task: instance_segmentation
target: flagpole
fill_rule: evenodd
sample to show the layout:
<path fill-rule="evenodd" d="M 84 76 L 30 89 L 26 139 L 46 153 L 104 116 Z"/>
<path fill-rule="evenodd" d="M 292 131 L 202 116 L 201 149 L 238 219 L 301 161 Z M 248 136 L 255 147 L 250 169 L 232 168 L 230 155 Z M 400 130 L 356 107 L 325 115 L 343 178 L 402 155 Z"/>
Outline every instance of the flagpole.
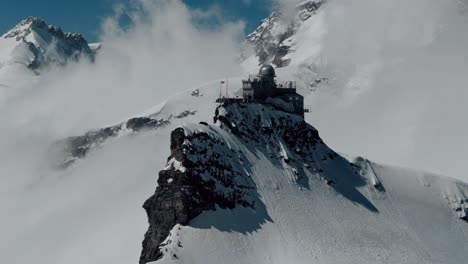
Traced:
<path fill-rule="evenodd" d="M 226 98 L 228 98 L 228 79 L 226 76 Z"/>

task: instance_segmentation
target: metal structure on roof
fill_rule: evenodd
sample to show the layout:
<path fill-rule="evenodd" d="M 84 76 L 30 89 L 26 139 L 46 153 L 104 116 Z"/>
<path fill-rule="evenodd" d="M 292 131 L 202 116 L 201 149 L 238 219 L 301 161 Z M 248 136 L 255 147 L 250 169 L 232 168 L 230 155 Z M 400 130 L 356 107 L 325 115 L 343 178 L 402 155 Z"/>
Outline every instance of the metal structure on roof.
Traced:
<path fill-rule="evenodd" d="M 216 101 L 220 103 L 241 102 L 261 102 L 280 105 L 283 110 L 303 117 L 305 112 L 309 112 L 309 109 L 304 108 L 304 97 L 296 92 L 296 81 L 289 81 L 282 83 L 278 83 L 275 79 L 276 75 L 275 70 L 271 65 L 263 65 L 260 69 L 258 75 L 250 74 L 247 80 L 243 80 L 242 93 L 242 98 L 228 98 L 227 91 L 227 82 L 221 81 L 221 85 L 226 85 L 226 97 L 221 97 L 221 86 L 220 87 L 220 98 Z"/>
<path fill-rule="evenodd" d="M 263 65 L 260 69 L 258 75 L 264 77 L 276 77 L 276 74 L 274 68 L 270 65 Z"/>

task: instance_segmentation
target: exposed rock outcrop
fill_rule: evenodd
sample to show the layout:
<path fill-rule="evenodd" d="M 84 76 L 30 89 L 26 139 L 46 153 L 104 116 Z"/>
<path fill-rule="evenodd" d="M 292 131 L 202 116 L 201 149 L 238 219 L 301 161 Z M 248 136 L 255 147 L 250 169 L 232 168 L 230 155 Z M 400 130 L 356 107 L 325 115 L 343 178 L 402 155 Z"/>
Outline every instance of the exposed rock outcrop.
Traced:
<path fill-rule="evenodd" d="M 257 210 L 261 207 L 261 202 L 256 191 L 256 187 L 249 173 L 250 165 L 243 150 L 235 145 L 247 145 L 251 142 L 258 146 L 269 146 L 270 150 L 262 149 L 265 153 L 275 148 L 279 155 L 271 158 L 277 160 L 281 151 L 281 142 L 285 142 L 287 150 L 293 149 L 301 155 L 307 156 L 317 144 L 321 143 L 317 130 L 306 123 L 301 117 L 276 110 L 272 106 L 260 104 L 227 103 L 216 109 L 215 123 L 219 126 L 209 126 L 205 123 L 191 127 L 178 128 L 171 133 L 171 152 L 166 168 L 159 172 L 158 186 L 154 194 L 145 202 L 143 206 L 148 216 L 149 228 L 144 239 L 140 263 L 146 263 L 160 259 L 164 255 L 161 251 L 161 244 L 168 236 L 171 229 L 178 224 L 186 225 L 194 218 L 206 210 L 214 210 L 218 207 L 232 209 L 238 206 L 248 207 Z M 233 134 L 234 142 L 230 140 L 230 136 L 224 137 L 223 133 Z M 299 180 L 301 172 L 297 172 Z M 266 123 L 271 124 L 267 128 Z"/>
<path fill-rule="evenodd" d="M 331 150 L 320 138 L 317 130 L 305 122 L 302 117 L 279 110 L 274 105 L 250 102 L 230 101 L 224 103 L 216 109 L 213 126 L 206 123 L 188 125 L 175 129 L 171 135 L 171 153 L 165 168 L 159 172 L 158 185 L 155 192 L 143 205 L 148 217 L 149 227 L 145 235 L 140 260 L 141 264 L 167 258 L 176 259 L 180 241 L 177 235 L 181 225 L 190 225 L 194 228 L 212 227 L 222 231 L 247 233 L 257 231 L 265 222 L 273 222 L 265 204 L 259 193 L 267 188 L 274 190 L 279 187 L 265 186 L 265 181 L 269 184 L 275 185 L 274 179 L 287 182 L 299 192 L 316 191 L 326 187 L 325 193 L 336 193 L 340 200 L 359 207 L 368 214 L 378 214 L 379 210 L 372 199 L 383 200 L 388 199 L 387 184 L 380 177 L 380 166 L 362 158 L 356 158 L 351 162 Z M 241 219 L 248 229 L 236 229 L 232 226 L 215 226 L 216 221 L 209 222 L 203 212 L 222 209 L 237 209 L 230 213 L 236 214 L 242 207 L 253 213 Z M 467 212 L 465 188 L 454 184 L 458 191 L 446 196 L 458 218 L 465 221 Z M 264 183 L 260 192 L 255 184 L 260 181 Z M 173 229 L 179 225 L 179 229 Z"/>
<path fill-rule="evenodd" d="M 88 132 L 83 135 L 66 138 L 55 143 L 51 150 L 52 155 L 57 157 L 55 166 L 59 168 L 65 168 L 71 165 L 76 161 L 84 157 L 92 150 L 99 147 L 109 139 L 118 136 L 123 133 L 129 133 L 138 132 L 142 130 L 150 130 L 162 128 L 170 124 L 170 121 L 162 119 L 158 120 L 146 117 L 131 118 L 127 121 L 117 125 L 91 131 Z"/>
<path fill-rule="evenodd" d="M 169 234 L 170 230 L 177 224 L 186 225 L 192 219 L 205 210 L 213 210 L 217 207 L 231 209 L 239 205 L 246 207 L 255 207 L 254 198 L 255 186 L 244 170 L 249 165 L 241 163 L 247 159 L 242 158 L 243 154 L 229 147 L 226 142 L 205 132 L 190 132 L 180 127 L 171 133 L 171 153 L 167 167 L 159 173 L 158 184 L 155 194 L 146 201 L 143 206 L 147 213 L 150 226 L 145 236 L 142 253 L 140 259 L 140 263 L 146 263 L 157 260 L 162 257 L 160 246 Z"/>

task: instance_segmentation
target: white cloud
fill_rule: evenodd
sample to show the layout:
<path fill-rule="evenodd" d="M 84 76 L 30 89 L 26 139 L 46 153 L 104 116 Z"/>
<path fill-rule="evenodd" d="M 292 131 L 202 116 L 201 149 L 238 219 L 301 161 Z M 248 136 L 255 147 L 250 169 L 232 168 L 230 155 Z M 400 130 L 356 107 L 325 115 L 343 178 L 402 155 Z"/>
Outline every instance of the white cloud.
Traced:
<path fill-rule="evenodd" d="M 49 168 L 49 158 L 46 154 L 52 142 L 65 136 L 78 135 L 91 128 L 97 128 L 117 122 L 149 108 L 175 93 L 224 76 L 238 75 L 240 71 L 237 49 L 243 34 L 243 22 L 226 22 L 208 30 L 195 22 L 200 12 L 193 13 L 180 1 L 138 1 L 132 6 L 118 7 L 116 17 L 107 19 L 103 24 L 103 45 L 95 64 L 83 63 L 71 65 L 62 70 L 53 70 L 43 74 L 39 82 L 0 107 L 0 207 L 3 211 L 0 221 L 0 255 L 4 263 L 137 263 L 147 222 L 142 203 L 155 190 L 157 171 L 161 168 L 168 154 L 168 131 L 164 131 L 164 137 L 152 132 L 122 139 L 106 148 L 96 151 L 91 158 L 66 171 L 56 171 Z M 133 19 L 134 25 L 127 29 L 122 29 L 117 22 L 121 14 Z M 218 16 L 212 8 L 204 17 Z"/>
<path fill-rule="evenodd" d="M 117 16 L 104 22 L 103 48 L 95 65 L 79 64 L 46 74 L 38 84 L 0 108 L 0 205 L 4 213 L 0 219 L 0 255 L 5 263 L 136 263 L 147 222 L 141 204 L 155 188 L 156 173 L 164 161 L 153 157 L 168 154 L 168 142 L 157 131 L 126 138 L 96 152 L 80 166 L 65 172 L 53 172 L 47 166 L 46 150 L 54 140 L 70 134 L 80 134 L 90 128 L 111 124 L 160 102 L 169 95 L 207 81 L 227 76 L 236 76 L 241 72 L 236 62 L 243 23 L 222 23 L 220 27 L 207 30 L 199 26 L 194 19 L 211 15 L 219 19 L 213 10 L 193 13 L 179 1 L 140 1 L 130 9 L 119 7 Z M 364 0 L 346 1 L 330 1 L 324 24 L 328 32 L 324 35 L 319 68 L 325 76 L 336 76 L 333 93 L 321 92 L 314 103 L 310 122 L 317 127 L 325 141 L 338 150 L 368 156 L 376 160 L 432 170 L 466 179 L 463 162 L 468 159 L 468 126 L 465 121 L 467 94 L 466 83 L 468 38 L 465 34 L 467 21 L 450 1 L 423 0 L 405 1 Z M 133 19 L 135 25 L 125 30 L 116 22 L 123 13 Z"/>
<path fill-rule="evenodd" d="M 27 92 L 3 109 L 1 115 L 13 126 L 20 121 L 24 123 L 39 119 L 63 130 L 87 129 L 119 121 L 123 118 L 146 109 L 179 91 L 185 90 L 204 82 L 226 76 L 239 74 L 240 68 L 237 62 L 239 44 L 242 40 L 244 22 L 225 22 L 214 28 L 206 29 L 196 23 L 202 12 L 205 19 L 213 16 L 216 20 L 218 16 L 216 7 L 204 12 L 199 10 L 192 12 L 180 1 L 161 1 L 136 1 L 137 5 L 127 9 L 125 15 L 132 18 L 134 25 L 125 30 L 118 26 L 119 16 L 106 19 L 103 24 L 103 48 L 100 52 L 95 64 L 89 65 L 84 63 L 70 66 L 63 70 L 53 71 L 43 76 L 32 92 Z M 118 15 L 122 15 L 125 8 L 119 7 Z"/>
<path fill-rule="evenodd" d="M 416 0 L 412 1 L 361 0 L 349 1 L 331 0 L 324 7 L 322 15 L 325 34 L 320 40 L 320 55 L 316 62 L 319 74 L 333 79 L 331 91 L 321 90 L 312 105 L 314 113 L 311 117 L 311 123 L 315 124 L 327 142 L 337 150 L 371 158 L 377 161 L 436 172 L 468 181 L 468 176 L 465 172 L 464 161 L 468 159 L 468 140 L 465 135 L 468 131 L 465 115 L 468 111 L 468 92 L 466 88 L 468 67 L 468 35 L 462 33 L 468 26 L 468 18 L 457 1 Z"/>

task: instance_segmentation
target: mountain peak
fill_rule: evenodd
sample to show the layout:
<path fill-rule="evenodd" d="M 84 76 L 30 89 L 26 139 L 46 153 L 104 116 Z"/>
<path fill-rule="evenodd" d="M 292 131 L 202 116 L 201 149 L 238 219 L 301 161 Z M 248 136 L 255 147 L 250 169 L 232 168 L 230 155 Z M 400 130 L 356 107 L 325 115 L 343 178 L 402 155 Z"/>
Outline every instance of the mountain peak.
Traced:
<path fill-rule="evenodd" d="M 321 6 L 325 4 L 326 0 L 308 0 L 300 3 L 288 10 L 278 8 L 272 12 L 270 16 L 264 19 L 256 30 L 247 36 L 241 57 L 246 60 L 251 59 L 258 61 L 258 65 L 267 64 L 273 64 L 278 67 L 287 67 L 292 61 L 290 54 L 295 52 L 296 46 L 295 36 L 300 30 L 303 25 L 307 24 L 308 20 L 317 14 Z"/>
<path fill-rule="evenodd" d="M 45 21 L 37 17 L 31 16 L 29 16 L 29 17 L 20 22 L 19 24 L 25 25 L 27 24 L 31 24 L 43 26 L 48 26 L 45 22 Z"/>
<path fill-rule="evenodd" d="M 218 81 L 174 96 L 156 107 L 122 123 L 67 140 L 64 145 L 57 145 L 50 157 L 57 157 L 59 163 L 66 156 L 65 173 L 85 168 L 100 155 L 128 152 L 128 144 L 117 143 L 128 137 L 150 147 L 153 154 L 147 154 L 136 148 L 128 155 L 147 158 L 121 175 L 122 179 L 130 179 L 131 185 L 137 181 L 143 186 L 154 185 L 154 190 L 145 189 L 150 197 L 144 204 L 149 223 L 141 254 L 140 264 L 156 260 L 160 263 L 219 263 L 220 258 L 223 263 L 310 263 L 311 258 L 320 263 L 339 263 L 344 260 L 349 263 L 464 263 L 466 256 L 468 225 L 468 184 L 426 173 L 377 164 L 366 159 L 345 157 L 327 147 L 316 129 L 299 116 L 288 113 L 270 104 L 255 102 L 241 103 L 233 101 L 217 105 L 213 103 L 218 95 Z M 113 168 L 114 163 L 106 163 L 96 169 L 96 173 Z M 156 168 L 161 168 L 158 176 L 148 177 Z M 129 208 L 140 202 L 141 197 L 135 197 Z M 343 136 L 347 136 L 347 128 L 343 127 Z M 141 171 L 142 164 L 151 163 Z M 122 200 L 112 199 L 117 205 Z"/>
<path fill-rule="evenodd" d="M 76 41 L 88 43 L 80 33 L 75 33 L 65 32 L 59 27 L 52 25 L 47 24 L 45 21 L 37 17 L 30 16 L 23 20 L 12 29 L 3 36 L 6 38 L 12 38 L 16 37 L 17 39 L 26 37 L 28 35 L 33 31 L 36 32 L 43 30 L 47 32 L 56 37 L 64 39 L 72 39 Z"/>
<path fill-rule="evenodd" d="M 6 33 L 0 39 L 0 45 L 6 56 L 0 59 L 0 61 L 3 65 L 22 64 L 28 68 L 36 71 L 40 68 L 53 64 L 60 65 L 64 65 L 70 60 L 76 61 L 83 56 L 93 61 L 95 53 L 89 46 L 88 42 L 81 34 L 65 32 L 59 27 L 47 24 L 44 20 L 31 16 L 22 21 Z"/>
<path fill-rule="evenodd" d="M 38 28 L 48 30 L 50 29 L 48 28 L 55 29 L 54 31 L 61 31 L 61 29 L 47 24 L 45 21 L 37 17 L 29 16 L 29 17 L 23 20 L 10 30 L 4 35 L 4 38 L 12 38 L 16 37 L 17 39 L 20 38 L 24 37 L 31 33 L 31 31 Z"/>
<path fill-rule="evenodd" d="M 214 123 L 187 124 L 172 131 L 170 142 L 170 154 L 167 164 L 159 173 L 156 191 L 143 205 L 148 217 L 149 227 L 146 233 L 140 260 L 142 264 L 157 261 L 164 263 L 180 262 L 209 263 L 222 259 L 224 263 L 254 263 L 259 252 L 265 252 L 279 263 L 310 263 L 311 257 L 349 259 L 354 263 L 379 263 L 382 255 L 391 256 L 394 263 L 440 258 L 439 253 L 434 251 L 433 255 L 424 255 L 423 250 L 439 248 L 442 243 L 433 236 L 433 225 L 451 234 L 451 240 L 443 250 L 455 255 L 452 264 L 465 257 L 458 249 L 465 245 L 465 233 L 450 231 L 453 224 L 466 231 L 467 197 L 468 185 L 456 181 L 380 165 L 361 158 L 347 159 L 330 149 L 321 139 L 317 130 L 298 116 L 287 113 L 268 104 L 254 102 L 246 103 L 233 102 L 220 105 L 215 112 Z M 235 241 L 242 245 L 250 245 L 233 252 L 224 241 Z M 273 255 L 277 252 L 295 252 L 283 260 L 282 254 Z M 303 252 L 311 244 L 317 249 L 312 252 Z M 421 244 L 421 237 L 432 238 Z M 380 253 L 369 255 L 369 248 Z M 392 254 L 395 250 L 402 251 L 402 255 Z M 411 229 L 413 236 L 406 236 Z M 367 238 L 357 240 L 356 236 Z"/>

